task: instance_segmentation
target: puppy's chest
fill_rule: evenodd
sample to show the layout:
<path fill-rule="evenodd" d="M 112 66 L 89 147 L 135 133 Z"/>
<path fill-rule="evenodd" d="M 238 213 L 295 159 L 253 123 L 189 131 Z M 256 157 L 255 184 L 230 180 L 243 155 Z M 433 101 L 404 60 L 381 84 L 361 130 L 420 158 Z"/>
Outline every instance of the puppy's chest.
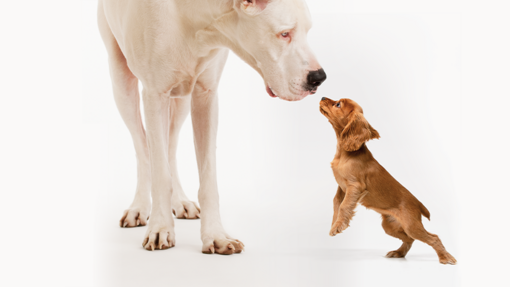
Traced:
<path fill-rule="evenodd" d="M 334 160 L 331 165 L 335 179 L 339 187 L 345 192 L 347 192 L 347 188 L 349 185 L 354 186 L 352 185 L 359 187 L 362 191 L 358 199 L 357 203 L 362 205 L 370 209 L 374 209 L 372 203 L 371 196 L 369 196 L 369 192 L 365 184 L 360 181 L 352 172 L 350 166 L 339 162 Z"/>
<path fill-rule="evenodd" d="M 351 176 L 347 170 L 346 171 L 345 165 L 341 163 L 339 159 L 334 159 L 331 163 L 331 167 L 336 181 L 339 186 L 344 190 L 346 190 L 347 183 Z"/>

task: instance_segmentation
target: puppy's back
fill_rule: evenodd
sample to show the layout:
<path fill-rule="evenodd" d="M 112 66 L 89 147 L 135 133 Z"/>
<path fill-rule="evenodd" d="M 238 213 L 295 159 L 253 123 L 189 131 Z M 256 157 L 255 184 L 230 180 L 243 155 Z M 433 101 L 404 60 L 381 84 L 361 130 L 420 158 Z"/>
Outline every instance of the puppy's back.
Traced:
<path fill-rule="evenodd" d="M 410 192 L 402 185 L 381 165 L 375 159 L 367 148 L 366 150 L 368 157 L 365 166 L 365 173 L 364 175 L 366 187 L 369 193 L 363 199 L 361 203 L 368 208 L 372 208 L 381 211 L 387 210 L 400 211 L 405 209 L 410 211 L 414 210 L 417 215 L 422 215 L 430 220 L 430 214 L 426 207 Z"/>

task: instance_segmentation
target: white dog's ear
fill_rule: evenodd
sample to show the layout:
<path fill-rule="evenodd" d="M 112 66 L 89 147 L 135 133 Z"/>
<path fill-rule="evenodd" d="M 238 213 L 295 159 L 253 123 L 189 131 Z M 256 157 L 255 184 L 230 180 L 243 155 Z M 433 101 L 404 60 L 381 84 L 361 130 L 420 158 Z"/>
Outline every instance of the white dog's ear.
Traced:
<path fill-rule="evenodd" d="M 237 8 L 247 14 L 252 16 L 257 15 L 263 11 L 271 0 L 237 0 L 236 3 Z"/>

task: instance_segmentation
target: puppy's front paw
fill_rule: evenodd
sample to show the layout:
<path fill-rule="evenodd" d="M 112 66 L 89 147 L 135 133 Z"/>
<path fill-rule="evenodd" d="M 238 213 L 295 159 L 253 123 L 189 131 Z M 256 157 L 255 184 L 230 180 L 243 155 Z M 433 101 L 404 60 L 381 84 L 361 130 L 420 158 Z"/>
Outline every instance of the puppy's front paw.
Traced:
<path fill-rule="evenodd" d="M 334 236 L 340 233 L 344 230 L 349 226 L 347 223 L 340 221 L 336 221 L 332 226 L 332 227 L 329 234 L 330 236 Z"/>

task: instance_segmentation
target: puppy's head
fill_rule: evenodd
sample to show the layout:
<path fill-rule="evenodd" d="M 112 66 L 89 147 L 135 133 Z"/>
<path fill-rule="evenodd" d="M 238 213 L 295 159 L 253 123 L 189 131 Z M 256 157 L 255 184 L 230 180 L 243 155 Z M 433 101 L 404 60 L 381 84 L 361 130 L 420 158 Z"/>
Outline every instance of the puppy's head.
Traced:
<path fill-rule="evenodd" d="M 371 126 L 364 117 L 362 108 L 355 102 L 349 99 L 341 99 L 338 101 L 334 101 L 328 98 L 322 97 L 320 104 L 320 111 L 330 122 L 338 135 L 340 143 L 343 149 L 350 152 L 358 150 L 363 144 L 365 142 L 372 139 L 377 139 L 380 137 L 378 132 L 373 128 Z"/>

